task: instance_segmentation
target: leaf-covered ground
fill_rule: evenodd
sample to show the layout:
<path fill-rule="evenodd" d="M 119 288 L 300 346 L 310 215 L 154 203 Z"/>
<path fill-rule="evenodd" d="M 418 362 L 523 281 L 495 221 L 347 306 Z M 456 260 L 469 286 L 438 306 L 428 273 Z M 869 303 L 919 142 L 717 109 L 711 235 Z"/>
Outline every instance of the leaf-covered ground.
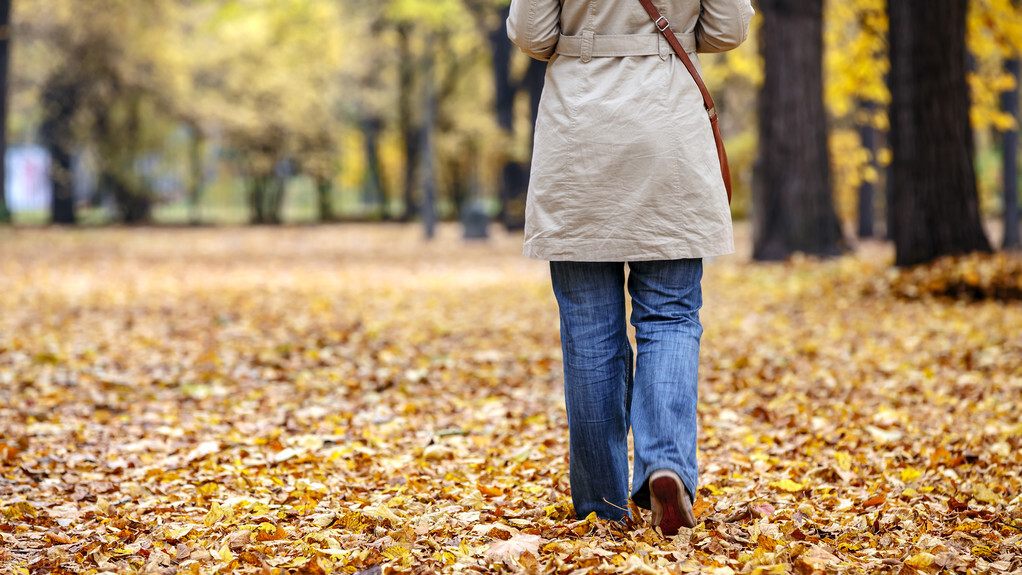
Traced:
<path fill-rule="evenodd" d="M 0 231 L 0 573 L 419 573 L 448 572 L 598 573 L 1022 573 L 1022 304 L 895 298 L 886 248 L 866 245 L 857 255 L 826 262 L 798 259 L 784 264 L 754 265 L 739 255 L 706 263 L 700 417 L 702 485 L 696 507 L 701 524 L 668 540 L 646 525 L 648 514 L 625 526 L 575 517 L 570 504 L 556 309 L 543 263 L 520 258 L 520 239 L 512 236 L 469 246 L 458 240 L 453 227 L 428 246 L 411 227 L 349 226 L 302 229 Z"/>

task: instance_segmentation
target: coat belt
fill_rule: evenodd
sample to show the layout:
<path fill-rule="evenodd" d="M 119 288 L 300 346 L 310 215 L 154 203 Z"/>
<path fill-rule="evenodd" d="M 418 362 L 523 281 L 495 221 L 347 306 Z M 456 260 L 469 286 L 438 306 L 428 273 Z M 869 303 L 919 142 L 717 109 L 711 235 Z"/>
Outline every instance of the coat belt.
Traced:
<path fill-rule="evenodd" d="M 579 57 L 583 62 L 587 62 L 593 57 L 621 57 L 658 55 L 664 60 L 673 52 L 661 33 L 622 35 L 597 35 L 590 31 L 585 31 L 581 35 L 575 36 L 560 35 L 556 50 L 557 54 L 570 57 Z M 696 49 L 695 33 L 676 34 L 686 52 L 694 53 Z"/>

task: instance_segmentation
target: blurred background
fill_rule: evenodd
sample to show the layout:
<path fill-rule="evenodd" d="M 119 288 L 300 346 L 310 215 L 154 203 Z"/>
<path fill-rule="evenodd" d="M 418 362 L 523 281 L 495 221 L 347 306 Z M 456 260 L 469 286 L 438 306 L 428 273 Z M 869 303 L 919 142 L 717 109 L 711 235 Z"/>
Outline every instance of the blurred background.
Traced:
<path fill-rule="evenodd" d="M 436 220 L 463 221 L 468 235 L 485 235 L 485 222 L 496 221 L 513 230 L 522 226 L 535 112 L 546 64 L 528 59 L 509 44 L 504 28 L 508 0 L 7 0 L 0 3 L 6 95 L 6 176 L 0 220 L 17 224 L 288 224 L 347 221 L 424 221 L 428 231 Z M 734 218 L 757 220 L 758 257 L 775 260 L 793 251 L 840 252 L 854 237 L 884 237 L 890 227 L 892 92 L 904 94 L 905 110 L 932 99 L 939 115 L 965 117 L 969 135 L 957 134 L 976 187 L 957 191 L 976 198 L 978 212 L 997 243 L 1018 244 L 1018 73 L 1022 20 L 1014 0 L 905 0 L 890 6 L 883 0 L 760 0 L 750 40 L 734 53 L 700 56 L 704 74 L 720 110 L 735 185 Z M 768 228 L 785 228 L 786 205 L 800 221 L 824 221 L 828 232 L 805 241 L 770 241 Z M 960 75 L 969 97 L 963 108 L 935 103 L 949 89 L 946 74 Z M 927 35 L 942 49 L 959 45 L 966 58 L 925 63 Z M 897 23 L 898 11 L 918 8 L 936 14 Z M 901 69 L 890 65 L 899 40 L 910 58 Z M 823 199 L 814 214 L 797 210 L 809 196 Z M 935 139 L 917 130 L 903 132 L 919 143 Z M 799 150 L 787 151 L 775 141 L 797 141 Z M 791 187 L 806 187 L 807 197 L 786 192 Z"/>

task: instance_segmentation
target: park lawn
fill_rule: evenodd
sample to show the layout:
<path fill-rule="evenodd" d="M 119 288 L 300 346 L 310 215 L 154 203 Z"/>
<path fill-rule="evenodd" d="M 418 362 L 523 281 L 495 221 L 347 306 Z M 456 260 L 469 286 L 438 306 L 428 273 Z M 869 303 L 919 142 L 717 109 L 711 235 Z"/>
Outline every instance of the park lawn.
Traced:
<path fill-rule="evenodd" d="M 520 258 L 520 237 L 497 232 L 489 243 L 463 244 L 452 226 L 427 245 L 416 226 L 355 225 L 303 228 L 0 230 L 0 573 L 317 573 L 492 572 L 555 573 L 1021 572 L 1022 568 L 1022 303 L 905 298 L 888 247 L 868 243 L 856 255 L 828 261 L 799 258 L 780 264 L 751 264 L 741 255 L 706 262 L 704 285 L 699 526 L 668 540 L 646 525 L 648 512 L 626 526 L 573 516 L 568 492 L 566 424 L 562 403 L 557 315 L 544 264 Z"/>

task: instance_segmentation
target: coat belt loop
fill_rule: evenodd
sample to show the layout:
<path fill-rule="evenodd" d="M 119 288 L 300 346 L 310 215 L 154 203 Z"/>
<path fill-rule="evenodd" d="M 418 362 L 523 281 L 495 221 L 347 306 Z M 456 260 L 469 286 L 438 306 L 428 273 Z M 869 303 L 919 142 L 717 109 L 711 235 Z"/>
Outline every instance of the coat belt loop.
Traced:
<path fill-rule="evenodd" d="M 661 34 L 657 37 L 658 44 L 659 56 L 662 61 L 666 61 L 669 57 L 671 52 L 671 48 L 665 37 Z"/>
<path fill-rule="evenodd" d="M 588 30 L 582 32 L 581 52 L 580 56 L 581 62 L 586 63 L 591 61 L 593 53 L 594 35 L 595 35 L 594 31 Z"/>

